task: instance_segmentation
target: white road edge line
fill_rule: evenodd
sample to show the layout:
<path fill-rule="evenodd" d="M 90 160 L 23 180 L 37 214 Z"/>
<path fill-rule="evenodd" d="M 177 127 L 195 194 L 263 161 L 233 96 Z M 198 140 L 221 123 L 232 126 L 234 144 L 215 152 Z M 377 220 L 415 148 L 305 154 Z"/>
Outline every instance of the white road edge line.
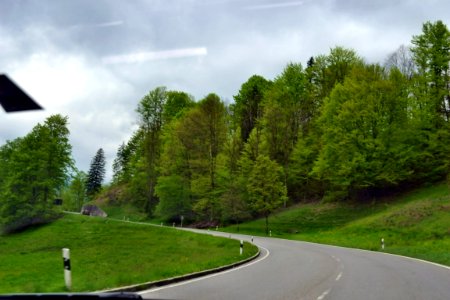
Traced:
<path fill-rule="evenodd" d="M 243 268 L 248 267 L 261 261 L 265 259 L 270 255 L 270 251 L 266 248 L 261 246 L 259 247 L 263 249 L 267 252 L 266 253 L 263 257 L 256 260 L 247 264 L 231 269 L 221 272 L 189 280 L 169 285 L 157 288 L 145 290 L 145 291 L 138 292 L 137 294 L 142 295 L 146 294 L 169 288 L 171 288 L 183 285 L 188 284 L 206 279 L 207 279 L 221 275 L 235 271 Z"/>
<path fill-rule="evenodd" d="M 334 280 L 339 281 L 342 276 L 343 272 L 340 272 L 336 278 L 336 279 Z"/>
<path fill-rule="evenodd" d="M 375 254 L 387 255 L 396 257 L 424 263 L 432 265 L 450 270 L 450 266 L 448 266 L 441 264 L 421 259 L 412 257 L 405 256 L 398 254 L 394 254 L 386 252 L 378 251 L 374 251 L 363 249 L 346 247 L 327 244 L 323 244 L 305 241 L 297 240 L 289 240 L 307 244 L 317 245 L 336 248 L 343 249 L 359 251 L 363 252 L 367 252 Z"/>
<path fill-rule="evenodd" d="M 329 288 L 328 290 L 327 290 L 324 292 L 318 297 L 317 296 L 317 300 L 322 300 L 329 294 L 330 290 Z"/>

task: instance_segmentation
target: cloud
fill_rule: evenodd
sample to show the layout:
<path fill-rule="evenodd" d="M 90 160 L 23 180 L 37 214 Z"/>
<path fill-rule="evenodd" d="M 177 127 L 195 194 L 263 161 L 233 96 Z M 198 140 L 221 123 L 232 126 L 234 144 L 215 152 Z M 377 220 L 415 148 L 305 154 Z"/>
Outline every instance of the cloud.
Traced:
<path fill-rule="evenodd" d="M 306 1 L 296 1 L 292 2 L 280 2 L 282 3 L 277 2 L 265 4 L 255 5 L 250 6 L 246 6 L 242 9 L 247 10 L 265 10 L 270 9 L 285 8 L 299 6 L 304 5 Z"/>
<path fill-rule="evenodd" d="M 175 58 L 192 57 L 199 56 L 204 56 L 208 54 L 207 48 L 203 47 L 196 48 L 190 48 L 167 50 L 163 51 L 149 52 L 140 52 L 122 55 L 107 56 L 102 59 L 103 63 L 108 64 L 135 63 L 150 61 L 170 59 Z"/>
<path fill-rule="evenodd" d="M 79 169 L 88 171 L 90 160 L 99 148 L 103 148 L 108 166 L 106 175 L 107 181 L 112 177 L 111 166 L 117 149 L 121 142 L 127 140 L 131 134 L 135 119 L 134 110 L 139 98 L 133 85 L 122 79 L 111 71 L 102 67 L 83 55 L 77 55 L 51 50 L 36 49 L 36 52 L 26 58 L 7 66 L 10 76 L 33 98 L 44 107 L 44 111 L 2 115 L 0 119 L 0 128 L 7 129 L 0 135 L 0 146 L 7 140 L 26 135 L 38 122 L 43 123 L 48 116 L 55 114 L 60 114 L 69 117 L 70 140 L 73 147 L 72 153 Z"/>

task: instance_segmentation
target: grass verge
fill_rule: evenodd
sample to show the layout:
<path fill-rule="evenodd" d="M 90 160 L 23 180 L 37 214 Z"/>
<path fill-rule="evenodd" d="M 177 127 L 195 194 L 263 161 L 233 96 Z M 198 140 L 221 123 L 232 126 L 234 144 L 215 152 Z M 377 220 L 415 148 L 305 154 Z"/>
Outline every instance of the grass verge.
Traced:
<path fill-rule="evenodd" d="M 423 188 L 395 198 L 387 199 L 380 199 L 370 204 L 328 203 L 318 203 L 304 204 L 282 211 L 270 217 L 270 228 L 274 237 L 315 242 L 334 245 L 378 251 L 382 251 L 381 246 L 381 239 L 385 238 L 385 252 L 403 255 L 427 260 L 443 264 L 450 265 L 450 197 L 448 188 L 446 184 L 441 184 L 430 187 Z M 224 231 L 245 233 L 255 235 L 265 235 L 263 218 L 250 222 L 225 228 Z"/>
<path fill-rule="evenodd" d="M 162 279 L 213 268 L 232 263 L 254 255 L 258 251 L 254 245 L 246 244 L 244 255 L 239 256 L 239 241 L 181 231 L 168 228 L 120 222 L 106 219 L 74 215 L 67 215 L 51 224 L 28 230 L 19 234 L 0 237 L 0 293 L 22 293 L 65 292 L 61 248 L 71 248 L 73 292 L 101 290 L 121 286 Z"/>

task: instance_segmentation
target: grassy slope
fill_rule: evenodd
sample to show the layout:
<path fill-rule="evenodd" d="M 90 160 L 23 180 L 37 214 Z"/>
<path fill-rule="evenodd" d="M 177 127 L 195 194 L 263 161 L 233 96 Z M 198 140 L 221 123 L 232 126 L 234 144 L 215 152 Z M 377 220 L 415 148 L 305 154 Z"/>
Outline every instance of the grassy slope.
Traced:
<path fill-rule="evenodd" d="M 431 187 L 423 188 L 392 199 L 384 199 L 372 204 L 358 205 L 360 206 L 338 203 L 317 203 L 300 205 L 273 215 L 269 221 L 273 236 L 290 239 L 301 240 L 372 250 L 381 250 L 381 238 L 385 239 L 386 252 L 394 253 L 428 260 L 444 264 L 450 265 L 450 196 L 448 188 L 444 183 Z M 264 220 L 260 219 L 240 225 L 240 232 L 258 235 L 264 235 Z M 234 232 L 238 231 L 236 226 L 231 226 L 224 230 Z"/>
<path fill-rule="evenodd" d="M 68 215 L 54 223 L 10 236 L 0 236 L 0 293 L 37 292 L 65 292 L 61 249 L 67 247 L 71 249 L 73 291 L 91 291 L 155 280 L 211 268 L 235 262 L 256 253 L 256 247 L 247 245 L 243 256 L 239 256 L 239 241 L 202 235 L 165 228 L 127 223 L 98 218 L 93 218 L 76 215 Z"/>

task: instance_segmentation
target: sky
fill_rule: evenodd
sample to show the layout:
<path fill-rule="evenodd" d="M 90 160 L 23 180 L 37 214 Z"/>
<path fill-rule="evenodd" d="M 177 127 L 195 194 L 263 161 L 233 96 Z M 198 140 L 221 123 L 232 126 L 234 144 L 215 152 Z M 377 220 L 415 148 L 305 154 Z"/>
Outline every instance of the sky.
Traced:
<path fill-rule="evenodd" d="M 136 109 L 138 103 L 149 91 L 159 86 L 165 86 L 169 90 L 185 91 L 199 100 L 211 92 L 218 94 L 225 102 L 231 103 L 243 83 L 255 73 L 271 80 L 280 74 L 288 62 L 305 64 L 310 57 L 328 53 L 331 48 L 338 46 L 353 49 L 369 63 L 384 63 L 387 56 L 403 45 L 409 45 L 413 35 L 420 35 L 423 22 L 441 20 L 450 27 L 450 0 L 376 0 L 372 1 L 354 0 L 95 0 L 0 0 L 0 73 L 6 73 L 46 110 L 6 114 L 0 109 L 0 144 L 27 134 L 35 125 L 53 114 L 68 116 L 72 152 L 78 169 L 87 172 L 93 157 L 99 148 L 104 148 L 107 165 L 106 180 L 112 177 L 111 166 L 120 143 L 127 141 L 138 125 Z"/>

